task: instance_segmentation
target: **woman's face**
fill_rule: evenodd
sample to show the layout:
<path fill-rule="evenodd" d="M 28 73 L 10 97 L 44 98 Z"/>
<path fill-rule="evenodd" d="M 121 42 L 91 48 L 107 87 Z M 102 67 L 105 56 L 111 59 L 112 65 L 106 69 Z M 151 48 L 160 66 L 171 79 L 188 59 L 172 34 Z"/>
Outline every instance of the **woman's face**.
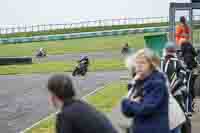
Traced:
<path fill-rule="evenodd" d="M 136 58 L 135 61 L 135 70 L 136 74 L 138 74 L 142 77 L 140 78 L 144 78 L 152 71 L 151 67 L 151 64 L 149 63 L 145 57 L 138 57 L 140 58 Z"/>

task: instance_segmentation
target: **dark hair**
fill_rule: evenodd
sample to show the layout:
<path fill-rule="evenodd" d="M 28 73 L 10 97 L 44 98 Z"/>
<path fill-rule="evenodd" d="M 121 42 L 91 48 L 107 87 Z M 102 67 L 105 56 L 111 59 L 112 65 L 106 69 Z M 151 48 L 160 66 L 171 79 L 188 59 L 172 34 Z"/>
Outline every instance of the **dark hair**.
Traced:
<path fill-rule="evenodd" d="M 186 24 L 186 18 L 183 16 L 180 17 L 180 22 L 184 24 Z"/>
<path fill-rule="evenodd" d="M 48 90 L 60 99 L 62 100 L 71 99 L 75 96 L 75 92 L 72 81 L 69 76 L 61 74 L 57 74 L 53 75 L 53 76 L 49 78 L 47 88 L 48 86 Z"/>

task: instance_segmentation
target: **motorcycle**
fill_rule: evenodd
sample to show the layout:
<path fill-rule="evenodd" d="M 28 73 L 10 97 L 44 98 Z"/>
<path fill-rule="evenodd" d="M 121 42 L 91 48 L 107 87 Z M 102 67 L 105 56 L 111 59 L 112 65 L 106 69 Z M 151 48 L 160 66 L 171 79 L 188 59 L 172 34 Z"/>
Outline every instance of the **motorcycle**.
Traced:
<path fill-rule="evenodd" d="M 123 55 L 125 55 L 129 53 L 129 48 L 122 48 L 121 53 Z"/>
<path fill-rule="evenodd" d="M 39 57 L 37 58 L 42 57 L 46 57 L 47 56 L 46 52 L 38 52 L 36 53 L 36 57 Z"/>
<path fill-rule="evenodd" d="M 85 76 L 88 70 L 87 71 L 88 67 L 86 64 L 82 63 L 81 63 L 79 64 L 78 64 L 75 68 L 72 73 L 72 76 L 77 76 L 77 75 L 81 76 Z"/>

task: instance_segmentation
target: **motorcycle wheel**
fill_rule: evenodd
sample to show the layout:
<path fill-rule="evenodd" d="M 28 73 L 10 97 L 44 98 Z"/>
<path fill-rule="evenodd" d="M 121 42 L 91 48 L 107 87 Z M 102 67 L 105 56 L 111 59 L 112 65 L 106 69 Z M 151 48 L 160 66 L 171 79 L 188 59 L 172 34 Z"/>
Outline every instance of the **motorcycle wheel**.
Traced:
<path fill-rule="evenodd" d="M 75 70 L 72 72 L 72 76 L 76 76 L 78 73 L 78 69 L 76 67 Z"/>
<path fill-rule="evenodd" d="M 85 76 L 87 72 L 87 68 L 83 68 L 81 72 L 81 76 Z"/>

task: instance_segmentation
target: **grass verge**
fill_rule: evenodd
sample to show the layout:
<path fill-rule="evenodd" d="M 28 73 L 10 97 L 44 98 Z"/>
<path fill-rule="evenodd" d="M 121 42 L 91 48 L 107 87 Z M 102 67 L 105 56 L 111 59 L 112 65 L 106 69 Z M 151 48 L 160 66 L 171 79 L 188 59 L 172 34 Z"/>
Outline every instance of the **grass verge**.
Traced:
<path fill-rule="evenodd" d="M 54 62 L 36 63 L 32 64 L 16 65 L 12 65 L 0 66 L 0 75 L 21 74 L 24 74 L 39 73 L 59 72 L 72 72 L 75 67 L 76 63 L 77 62 L 63 62 L 59 61 L 61 62 Z M 91 64 L 89 67 L 89 71 L 99 71 L 116 70 L 121 70 L 125 69 L 124 65 L 124 61 L 121 59 L 117 59 L 103 59 L 91 60 Z"/>
<path fill-rule="evenodd" d="M 47 50 L 47 54 L 52 55 L 70 53 L 79 53 L 84 52 L 88 53 L 89 52 L 108 51 L 120 51 L 124 43 L 128 42 L 132 48 L 140 48 L 144 47 L 144 41 L 143 34 L 139 34 L 141 35 L 136 35 L 116 36 L 99 37 L 91 38 L 74 39 L 68 40 L 52 41 L 42 42 L 37 42 L 18 44 L 5 44 L 0 45 L 0 56 L 34 56 L 37 50 L 41 47 L 42 47 Z"/>

